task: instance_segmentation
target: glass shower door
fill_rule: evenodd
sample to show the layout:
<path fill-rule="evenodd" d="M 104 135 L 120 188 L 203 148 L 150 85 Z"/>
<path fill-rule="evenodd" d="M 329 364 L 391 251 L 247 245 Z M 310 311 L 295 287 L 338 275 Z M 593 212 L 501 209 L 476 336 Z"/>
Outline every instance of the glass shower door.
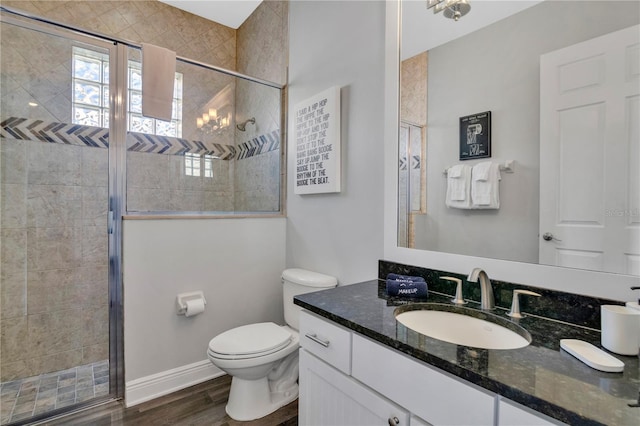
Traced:
<path fill-rule="evenodd" d="M 1 425 L 56 412 L 110 395 L 110 270 L 108 222 L 110 183 L 110 162 L 110 67 L 114 61 L 116 48 L 113 44 L 90 40 L 9 17 L 3 13 L 1 26 L 0 193 L 1 237 L 0 326 L 2 339 L 0 352 Z"/>
<path fill-rule="evenodd" d="M 416 234 L 415 229 L 415 215 L 424 214 L 426 209 L 426 200 L 423 194 L 425 185 L 424 153 L 425 153 L 424 133 L 421 127 L 402 121 L 400 125 L 398 152 L 399 157 L 398 170 L 398 239 L 397 243 L 399 247 L 415 247 Z"/>

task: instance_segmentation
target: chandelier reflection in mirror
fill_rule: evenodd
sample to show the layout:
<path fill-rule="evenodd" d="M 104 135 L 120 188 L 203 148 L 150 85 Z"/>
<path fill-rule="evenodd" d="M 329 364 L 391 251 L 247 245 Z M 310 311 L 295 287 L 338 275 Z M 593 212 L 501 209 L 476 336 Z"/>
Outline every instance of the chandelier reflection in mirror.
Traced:
<path fill-rule="evenodd" d="M 447 18 L 457 21 L 463 16 L 467 14 L 470 10 L 471 6 L 469 5 L 468 0 L 427 0 L 427 9 L 433 8 L 434 15 L 435 14 L 443 11 L 443 15 Z"/>
<path fill-rule="evenodd" d="M 201 117 L 196 118 L 196 124 L 198 129 L 203 132 L 209 134 L 220 132 L 229 126 L 231 122 L 231 114 L 230 112 L 223 116 L 218 117 L 218 112 L 215 108 L 210 108 L 208 113 L 203 113 Z"/>

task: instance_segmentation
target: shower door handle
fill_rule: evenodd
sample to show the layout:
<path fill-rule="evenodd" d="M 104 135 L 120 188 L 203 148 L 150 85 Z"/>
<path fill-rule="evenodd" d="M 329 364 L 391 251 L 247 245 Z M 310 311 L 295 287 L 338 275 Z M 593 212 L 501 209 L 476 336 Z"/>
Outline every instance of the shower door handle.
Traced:
<path fill-rule="evenodd" d="M 108 234 L 113 234 L 114 229 L 114 213 L 111 209 L 108 213 Z"/>

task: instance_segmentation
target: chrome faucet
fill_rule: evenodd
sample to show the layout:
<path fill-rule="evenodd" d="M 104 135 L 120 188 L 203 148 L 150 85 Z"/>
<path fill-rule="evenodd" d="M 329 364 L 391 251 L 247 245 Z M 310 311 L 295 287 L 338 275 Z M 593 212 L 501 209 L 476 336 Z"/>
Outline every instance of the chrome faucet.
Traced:
<path fill-rule="evenodd" d="M 469 275 L 467 279 L 468 282 L 478 282 L 479 279 L 481 290 L 481 309 L 486 310 L 491 310 L 495 308 L 494 296 L 492 288 L 491 282 L 487 274 L 483 269 L 479 268 L 474 268 Z"/>

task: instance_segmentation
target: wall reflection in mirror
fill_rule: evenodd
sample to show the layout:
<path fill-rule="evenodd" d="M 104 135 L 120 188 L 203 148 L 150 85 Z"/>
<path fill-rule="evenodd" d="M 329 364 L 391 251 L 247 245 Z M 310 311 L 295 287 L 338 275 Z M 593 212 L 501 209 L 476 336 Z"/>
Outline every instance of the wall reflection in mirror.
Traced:
<path fill-rule="evenodd" d="M 398 243 L 401 247 L 640 276 L 640 26 L 640 1 L 469 1 L 472 10 L 457 22 L 427 9 L 424 1 L 402 1 L 402 13 L 399 153 Z M 499 164 L 514 160 L 513 173 L 499 173 L 499 208 L 447 208 L 447 169 L 462 164 L 472 167 L 484 161 Z M 461 117 L 491 111 L 491 157 L 461 160 Z M 471 197 L 472 175 L 465 186 L 465 196 Z"/>

